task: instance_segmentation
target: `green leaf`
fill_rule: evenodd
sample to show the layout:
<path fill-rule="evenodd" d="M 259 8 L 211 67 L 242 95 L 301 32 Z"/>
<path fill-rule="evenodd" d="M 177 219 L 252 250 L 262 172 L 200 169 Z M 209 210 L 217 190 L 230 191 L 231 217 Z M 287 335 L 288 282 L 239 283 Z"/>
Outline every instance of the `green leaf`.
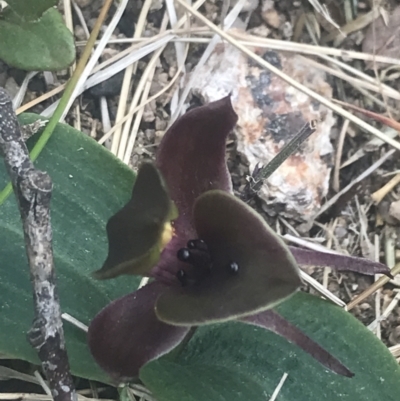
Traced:
<path fill-rule="evenodd" d="M 56 6 L 59 0 L 7 0 L 6 3 L 12 8 L 14 12 L 27 21 L 33 21 L 38 19 L 42 16 L 45 11 L 51 7 Z"/>
<path fill-rule="evenodd" d="M 91 277 L 91 272 L 102 265 L 107 255 L 107 240 L 105 228 L 107 220 L 129 200 L 134 179 L 133 172 L 92 139 L 64 124 L 58 124 L 53 135 L 36 163 L 37 167 L 48 172 L 52 178 L 54 186 L 51 215 L 53 230 L 55 264 L 62 311 L 70 314 L 86 325 L 105 306 L 111 301 L 136 289 L 139 283 L 138 279 L 124 277 L 101 283 Z M 18 358 L 38 363 L 38 358 L 26 339 L 26 334 L 32 324 L 33 312 L 32 293 L 19 213 L 13 195 L 0 208 L 0 352 Z M 101 381 L 107 381 L 107 375 L 97 366 L 88 349 L 85 333 L 66 321 L 64 325 L 67 345 L 72 371 L 76 375 Z M 0 186 L 3 187 L 9 180 L 2 162 L 0 168 Z M 26 124 L 37 120 L 38 116 L 30 114 L 22 116 L 21 120 Z"/>
<path fill-rule="evenodd" d="M 6 10 L 0 19 L 0 59 L 5 61 L 8 65 L 26 70 L 59 70 L 68 67 L 75 60 L 75 48 L 72 34 L 67 28 L 60 13 L 54 9 L 50 9 L 36 22 L 23 21 L 14 13 L 10 10 Z"/>
<path fill-rule="evenodd" d="M 356 375 L 352 378 L 343 377 L 326 370 L 309 355 L 280 337 L 263 329 L 236 322 L 201 327 L 180 354 L 172 353 L 148 364 L 141 371 L 140 377 L 146 385 L 154 394 L 158 401 L 173 401 L 177 400 L 194 401 L 241 401 L 245 400 L 260 401 L 268 400 L 284 374 L 289 374 L 276 400 L 299 401 L 374 401 L 378 400 L 397 401 L 400 393 L 400 368 L 385 346 L 359 322 L 347 312 L 327 302 L 308 294 L 299 293 L 277 307 L 278 312 L 296 325 L 340 360 Z"/>

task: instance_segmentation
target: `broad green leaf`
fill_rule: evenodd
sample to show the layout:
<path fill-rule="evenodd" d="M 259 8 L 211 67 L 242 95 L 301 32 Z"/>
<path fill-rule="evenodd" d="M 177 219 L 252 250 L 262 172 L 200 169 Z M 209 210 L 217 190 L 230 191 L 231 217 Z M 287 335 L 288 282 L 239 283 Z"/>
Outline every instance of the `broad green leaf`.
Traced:
<path fill-rule="evenodd" d="M 395 401 L 399 399 L 400 389 L 400 368 L 385 346 L 359 322 L 348 313 L 329 303 L 311 295 L 299 293 L 277 307 L 278 312 L 300 328 L 314 340 L 323 346 L 355 373 L 354 378 L 340 376 L 326 370 L 309 355 L 279 336 L 260 328 L 237 322 L 201 327 L 183 350 L 178 355 L 174 352 L 148 364 L 141 371 L 141 379 L 154 394 L 158 401 L 174 401 L 178 400 L 193 401 L 241 401 L 245 400 L 260 401 L 268 400 L 284 374 L 289 374 L 276 400 L 295 401 Z"/>
<path fill-rule="evenodd" d="M 45 11 L 51 7 L 56 6 L 59 0 L 7 0 L 6 3 L 12 8 L 14 12 L 27 21 L 33 21 L 38 19 L 42 16 Z"/>
<path fill-rule="evenodd" d="M 138 279 L 124 277 L 104 282 L 99 282 L 91 277 L 92 271 L 102 266 L 107 254 L 107 240 L 105 228 L 107 220 L 129 200 L 134 180 L 133 172 L 92 139 L 64 124 L 59 124 L 36 163 L 37 167 L 46 171 L 51 175 L 54 186 L 51 215 L 53 229 L 55 264 L 60 296 L 62 311 L 70 314 L 87 325 L 98 312 L 111 301 L 136 289 L 139 283 Z M 37 363 L 38 359 L 35 353 L 26 340 L 26 334 L 31 325 L 33 314 L 32 293 L 19 213 L 13 195 L 0 208 L 0 353 Z M 94 362 L 86 343 L 86 333 L 68 323 L 64 323 L 65 333 L 72 371 L 75 375 L 105 381 L 107 377 Z M 0 163 L 0 187 L 4 187 L 9 180 L 1 159 Z M 31 114 L 21 116 L 24 123 L 31 123 L 39 117 Z"/>
<path fill-rule="evenodd" d="M 67 28 L 60 13 L 54 9 L 48 9 L 38 21 L 34 22 L 23 21 L 11 10 L 6 10 L 0 19 L 0 59 L 5 61 L 8 65 L 26 70 L 59 70 L 67 67 L 75 60 L 75 48 L 72 34 Z"/>

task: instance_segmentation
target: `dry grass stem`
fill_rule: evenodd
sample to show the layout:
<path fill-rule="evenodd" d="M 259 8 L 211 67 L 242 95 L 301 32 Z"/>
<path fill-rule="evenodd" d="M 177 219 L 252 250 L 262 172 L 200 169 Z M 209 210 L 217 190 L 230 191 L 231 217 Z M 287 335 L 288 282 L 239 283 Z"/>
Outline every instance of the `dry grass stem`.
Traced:
<path fill-rule="evenodd" d="M 195 80 L 200 70 L 204 65 L 209 58 L 216 46 L 220 41 L 219 35 L 214 35 L 207 47 L 204 51 L 202 55 L 195 68 L 190 75 L 188 82 L 186 82 L 182 93 L 179 101 L 175 110 L 171 114 L 171 118 L 169 124 L 170 125 L 181 115 L 183 111 L 183 107 L 189 94 Z M 244 5 L 246 0 L 239 0 L 236 4 L 232 9 L 223 22 L 224 29 L 229 29 L 237 19 Z M 196 11 L 193 7 L 190 7 L 191 10 Z"/>
<path fill-rule="evenodd" d="M 146 101 L 141 103 L 141 104 L 131 111 L 117 124 L 112 128 L 99 140 L 99 144 L 103 144 L 114 132 L 114 131 L 132 116 L 139 110 L 145 106 L 147 104 L 156 99 L 163 94 L 173 87 L 173 86 L 182 73 L 182 68 L 180 68 L 176 73 L 174 76 L 166 86 L 154 95 L 146 100 Z"/>
<path fill-rule="evenodd" d="M 387 85 L 382 83 L 381 81 L 376 78 L 370 76 L 355 68 L 350 65 L 340 61 L 332 57 L 324 55 L 319 55 L 319 57 L 328 62 L 344 70 L 345 70 L 354 75 L 357 76 L 363 80 L 375 85 L 379 86 L 380 89 L 382 89 L 384 94 L 388 96 L 392 96 L 396 99 L 400 94 L 400 92 Z"/>
<path fill-rule="evenodd" d="M 336 146 L 336 151 L 334 168 L 332 186 L 333 188 L 337 193 L 340 189 L 340 181 L 339 183 L 340 170 L 343 147 L 346 135 L 349 125 L 349 120 L 346 119 L 343 124 Z"/>
<path fill-rule="evenodd" d="M 376 331 L 377 327 L 383 320 L 387 319 L 394 309 L 397 306 L 400 299 L 400 292 L 398 292 L 394 298 L 391 301 L 388 306 L 382 314 L 371 323 L 368 327 L 371 331 Z"/>
<path fill-rule="evenodd" d="M 345 59 L 355 59 L 367 61 L 371 61 L 376 60 L 376 62 L 396 65 L 400 65 L 400 58 L 394 58 L 371 54 L 360 52 L 321 46 L 293 42 L 281 40 L 257 37 L 234 29 L 229 31 L 229 35 L 239 41 L 242 45 L 249 46 L 265 47 L 273 50 L 277 50 L 293 52 L 301 54 L 308 54 L 317 56 L 324 55 L 336 56 Z"/>
<path fill-rule="evenodd" d="M 369 25 L 373 20 L 380 16 L 380 9 L 376 8 L 361 16 L 345 25 L 340 28 L 340 31 L 335 31 L 327 35 L 323 38 L 323 42 L 326 43 L 334 40 L 335 44 L 335 47 L 339 46 L 344 39 L 345 39 L 347 35 L 351 33 L 362 29 Z"/>
<path fill-rule="evenodd" d="M 106 45 L 121 17 L 124 11 L 127 4 L 128 0 L 121 0 L 117 9 L 112 19 L 108 25 L 101 39 L 99 44 L 88 61 L 72 93 L 66 108 L 65 109 L 62 116 L 61 121 L 65 118 L 72 104 L 78 95 L 83 91 L 83 87 L 90 73 L 98 61 Z M 96 25 L 98 24 L 102 24 L 107 14 L 108 10 L 108 2 L 104 4 L 96 21 Z"/>
<path fill-rule="evenodd" d="M 146 68 L 142 74 L 134 94 L 130 105 L 129 116 L 130 116 L 126 121 L 123 126 L 122 134 L 118 135 L 119 130 L 115 131 L 113 138 L 113 147 L 119 139 L 118 146 L 115 148 L 117 157 L 128 163 L 129 159 L 125 161 L 125 155 L 127 151 L 127 146 L 129 134 L 133 117 L 132 112 L 137 106 L 141 98 L 142 103 L 146 101 L 154 74 L 156 65 L 162 52 L 164 51 L 166 44 L 165 44 L 154 52 Z M 132 141 L 132 147 L 135 140 L 137 131 L 143 116 L 144 108 L 138 110 L 131 134 Z M 161 31 L 165 31 L 166 26 L 168 21 L 165 15 L 162 24 Z M 126 108 L 122 109 L 125 113 Z"/>
<path fill-rule="evenodd" d="M 375 315 L 376 319 L 380 319 L 381 313 L 381 296 L 382 292 L 381 289 L 378 289 L 375 294 Z M 374 234 L 375 256 L 375 261 L 378 262 L 380 261 L 380 238 L 378 234 Z M 381 340 L 381 326 L 380 321 L 378 321 L 375 332 L 377 337 Z M 375 275 L 375 281 L 379 280 L 379 275 Z"/>
<path fill-rule="evenodd" d="M 346 303 L 344 302 L 322 285 L 316 280 L 302 270 L 300 270 L 300 274 L 302 279 L 314 289 L 321 295 L 332 302 L 341 307 L 346 307 Z"/>
<path fill-rule="evenodd" d="M 288 374 L 286 373 L 284 373 L 280 381 L 274 391 L 272 395 L 269 400 L 270 401 L 275 401 L 281 390 L 288 376 Z"/>
<path fill-rule="evenodd" d="M 387 195 L 399 184 L 400 184 L 400 173 L 391 179 L 391 180 L 378 190 L 371 194 L 371 197 L 375 204 L 379 204 L 385 197 Z"/>
<path fill-rule="evenodd" d="M 116 118 L 116 122 L 119 122 L 124 115 L 126 110 L 128 100 L 128 96 L 130 92 L 131 88 L 131 83 L 132 75 L 136 72 L 137 64 L 138 63 L 134 63 L 126 68 L 121 89 L 120 94 Z M 152 2 L 151 0 L 145 0 L 140 13 L 134 32 L 134 38 L 137 38 L 141 36 L 145 28 L 147 16 Z M 121 131 L 120 129 L 117 129 L 114 134 L 111 147 L 111 152 L 117 156 L 120 143 Z"/>
<path fill-rule="evenodd" d="M 8 380 L 15 379 L 30 383 L 37 384 L 39 384 L 37 379 L 36 377 L 29 374 L 26 374 L 10 368 L 4 366 L 0 366 L 0 380 Z"/>
<path fill-rule="evenodd" d="M 61 317 L 62 317 L 63 320 L 68 322 L 72 324 L 77 327 L 83 331 L 87 333 L 88 331 L 88 326 L 84 324 L 74 317 L 67 313 L 62 313 Z"/>
<path fill-rule="evenodd" d="M 391 347 L 389 347 L 389 351 L 391 352 L 394 357 L 400 357 L 400 344 L 396 344 L 398 345 L 395 345 Z"/>
<path fill-rule="evenodd" d="M 311 242 L 306 240 L 307 239 L 295 237 L 289 234 L 286 234 L 281 237 L 290 242 L 308 249 L 320 252 L 322 252 L 334 254 L 342 254 L 342 253 L 326 247 L 322 245 Z"/>
<path fill-rule="evenodd" d="M 238 42 L 228 33 L 223 31 L 201 14 L 188 5 L 182 0 L 175 0 L 178 2 L 193 15 L 200 20 L 219 35 L 255 61 L 257 63 L 271 72 L 275 74 L 295 88 L 306 94 L 337 113 L 343 117 L 348 119 L 352 122 L 368 132 L 373 134 L 387 143 L 399 150 L 400 150 L 400 143 L 390 138 L 386 137 L 383 133 L 364 121 L 338 106 L 329 100 L 306 87 L 284 73 L 280 70 L 269 63 L 249 49 Z"/>
<path fill-rule="evenodd" d="M 34 374 L 37 380 L 39 385 L 41 386 L 43 390 L 47 395 L 51 396 L 51 391 L 47 384 L 41 375 L 38 371 L 35 371 Z"/>
<path fill-rule="evenodd" d="M 347 304 L 347 310 L 350 310 L 363 301 L 368 297 L 374 293 L 379 289 L 382 288 L 383 285 L 387 283 L 391 280 L 388 276 L 383 276 L 379 278 L 379 279 L 363 292 L 357 296 L 357 297 Z M 400 273 L 400 264 L 398 264 L 392 269 L 391 270 L 391 274 L 394 276 Z"/>
<path fill-rule="evenodd" d="M 386 84 L 385 88 L 378 83 L 374 82 L 373 83 L 368 80 L 367 81 L 363 78 L 355 78 L 339 70 L 332 68 L 308 58 L 302 57 L 303 61 L 313 67 L 319 69 L 339 78 L 349 83 L 355 87 L 355 88 L 359 87 L 376 92 L 377 93 L 386 95 L 393 98 L 393 99 L 400 100 L 400 92 L 396 91 L 391 88 L 387 92 L 389 93 L 384 93 L 386 90 Z"/>

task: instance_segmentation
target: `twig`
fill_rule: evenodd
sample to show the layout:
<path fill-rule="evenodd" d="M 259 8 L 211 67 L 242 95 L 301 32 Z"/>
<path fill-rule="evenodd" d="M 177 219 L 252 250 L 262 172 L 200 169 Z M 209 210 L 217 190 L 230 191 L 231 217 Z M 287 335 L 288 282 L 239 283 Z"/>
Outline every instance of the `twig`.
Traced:
<path fill-rule="evenodd" d="M 17 199 L 23 225 L 26 250 L 30 268 L 31 281 L 33 286 L 34 309 L 35 315 L 31 328 L 28 333 L 28 339 L 30 343 L 37 351 L 47 378 L 55 401 L 72 401 L 77 399 L 69 369 L 69 364 L 65 344 L 58 294 L 55 281 L 55 273 L 53 264 L 52 239 L 52 232 L 50 222 L 50 202 L 52 190 L 52 182 L 48 174 L 36 169 L 29 157 L 29 153 L 23 139 L 10 97 L 4 89 L 0 88 L 0 153 L 4 158 L 5 165 L 12 182 L 13 189 Z"/>

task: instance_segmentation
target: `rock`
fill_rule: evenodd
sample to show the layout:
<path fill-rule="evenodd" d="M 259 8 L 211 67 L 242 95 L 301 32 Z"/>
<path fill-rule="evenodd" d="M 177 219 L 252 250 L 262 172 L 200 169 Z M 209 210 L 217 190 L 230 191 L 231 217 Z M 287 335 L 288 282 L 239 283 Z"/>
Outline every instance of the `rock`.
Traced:
<path fill-rule="evenodd" d="M 395 219 L 399 222 L 400 222 L 400 200 L 399 200 L 391 203 L 389 210 L 389 215 Z"/>
<path fill-rule="evenodd" d="M 263 37 L 268 37 L 271 31 L 270 30 L 266 25 L 260 25 L 258 26 L 253 28 L 249 30 L 248 29 L 248 33 L 256 36 Z"/>
<path fill-rule="evenodd" d="M 284 39 L 288 40 L 292 38 L 293 34 L 293 26 L 290 21 L 286 21 L 280 26 L 280 30 Z"/>
<path fill-rule="evenodd" d="M 389 342 L 391 345 L 395 345 L 400 343 L 400 326 L 398 326 L 393 329 L 395 330 L 392 330 L 389 336 Z"/>
<path fill-rule="evenodd" d="M 89 89 L 89 93 L 95 98 L 103 96 L 117 96 L 120 92 L 124 75 L 124 71 L 121 71 L 108 79 L 96 85 Z"/>
<path fill-rule="evenodd" d="M 143 117 L 142 118 L 144 122 L 149 123 L 154 121 L 156 117 L 155 116 L 154 110 L 150 107 L 152 106 L 148 104 L 144 107 Z"/>
<path fill-rule="evenodd" d="M 8 75 L 7 72 L 0 72 L 0 87 L 4 87 L 7 80 Z"/>
<path fill-rule="evenodd" d="M 274 2 L 271 0 L 263 0 L 261 11 L 261 15 L 263 20 L 270 26 L 275 29 L 279 28 L 281 22 L 280 17 L 278 13 L 274 7 Z"/>
<path fill-rule="evenodd" d="M 36 76 L 32 78 L 28 84 L 28 87 L 29 91 L 42 93 L 45 92 L 46 88 L 46 84 L 43 75 L 36 75 Z"/>
<path fill-rule="evenodd" d="M 93 0 L 75 0 L 75 4 L 76 3 L 78 7 L 83 8 L 84 8 L 91 4 Z"/>
<path fill-rule="evenodd" d="M 238 152 L 248 160 L 251 173 L 258 163 L 267 164 L 298 131 L 305 123 L 315 119 L 319 120 L 317 130 L 296 154 L 292 155 L 278 170 L 274 172 L 261 189 L 259 196 L 265 202 L 263 209 L 269 210 L 269 214 L 279 214 L 296 219 L 301 222 L 308 221 L 320 207 L 322 202 L 328 191 L 331 167 L 330 156 L 333 150 L 330 141 L 330 131 L 334 121 L 332 112 L 268 71 L 260 67 L 231 45 L 219 44 L 206 64 L 196 76 L 193 86 L 194 94 L 209 102 L 231 94 L 233 106 L 239 117 L 237 128 Z M 258 52 L 266 60 L 309 88 L 328 98 L 332 97 L 332 89 L 326 81 L 324 73 L 305 64 L 300 56 L 270 51 Z"/>
<path fill-rule="evenodd" d="M 15 81 L 13 77 L 8 77 L 7 79 L 4 87 L 6 91 L 7 91 L 11 98 L 14 98 L 17 94 L 20 88 L 16 81 Z"/>
<path fill-rule="evenodd" d="M 80 25 L 76 25 L 74 29 L 74 33 L 76 40 L 81 41 L 85 41 L 87 38 L 84 28 Z"/>
<path fill-rule="evenodd" d="M 271 10 L 273 11 L 269 11 L 262 13 L 262 17 L 263 19 L 267 24 L 268 25 L 273 28 L 278 29 L 280 25 L 280 19 L 279 14 L 275 11 L 277 10 Z"/>
<path fill-rule="evenodd" d="M 165 131 L 167 128 L 167 124 L 168 126 L 167 120 L 161 118 L 157 116 L 155 122 L 155 129 L 158 131 Z"/>

